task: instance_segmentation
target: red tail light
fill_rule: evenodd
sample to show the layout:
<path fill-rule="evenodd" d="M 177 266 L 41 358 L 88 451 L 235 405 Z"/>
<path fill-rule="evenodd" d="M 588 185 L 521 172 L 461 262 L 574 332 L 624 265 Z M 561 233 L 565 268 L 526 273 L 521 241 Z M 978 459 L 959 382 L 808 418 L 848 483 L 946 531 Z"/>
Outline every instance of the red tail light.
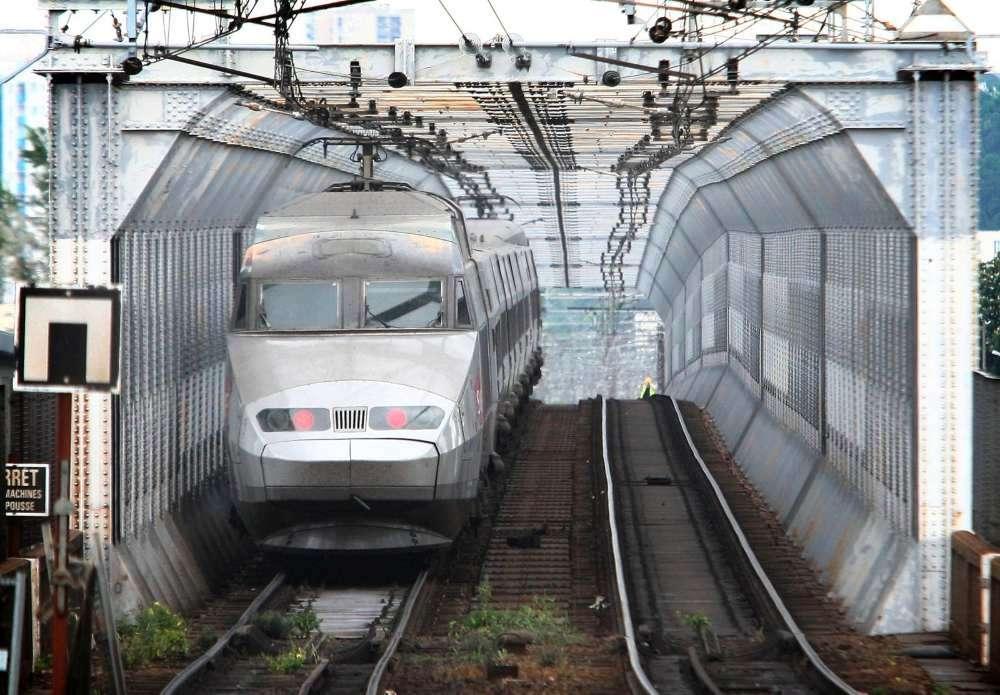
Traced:
<path fill-rule="evenodd" d="M 296 431 L 309 431 L 314 429 L 316 418 L 312 411 L 308 409 L 294 409 L 291 414 L 291 421 Z"/>
<path fill-rule="evenodd" d="M 435 406 L 390 406 L 386 407 L 372 407 L 369 412 L 369 427 L 374 430 L 396 430 L 405 429 L 409 430 L 436 429 L 444 419 L 444 410 Z"/>
<path fill-rule="evenodd" d="M 295 408 L 291 409 L 279 408 L 262 410 L 257 415 L 257 420 L 263 431 L 268 432 L 317 431 L 329 430 L 331 425 L 330 411 L 326 409 L 314 408 Z"/>
<path fill-rule="evenodd" d="M 406 411 L 400 408 L 391 408 L 385 415 L 386 424 L 393 429 L 401 429 L 405 427 L 409 419 Z"/>

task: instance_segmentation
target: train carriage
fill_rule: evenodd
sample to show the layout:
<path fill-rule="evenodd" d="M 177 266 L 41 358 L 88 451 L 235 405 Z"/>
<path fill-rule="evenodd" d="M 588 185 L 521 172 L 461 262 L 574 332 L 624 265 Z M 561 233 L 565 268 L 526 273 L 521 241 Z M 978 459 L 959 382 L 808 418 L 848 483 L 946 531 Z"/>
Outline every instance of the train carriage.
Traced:
<path fill-rule="evenodd" d="M 260 218 L 240 273 L 234 317 L 226 339 L 229 358 L 227 436 L 238 511 L 254 538 L 267 548 L 303 551 L 375 551 L 434 548 L 449 544 L 476 508 L 480 483 L 490 463 L 495 441 L 540 375 L 538 284 L 531 252 L 522 231 L 511 223 L 465 220 L 456 205 L 437 196 L 389 184 L 381 190 L 332 190 L 305 196 Z"/>

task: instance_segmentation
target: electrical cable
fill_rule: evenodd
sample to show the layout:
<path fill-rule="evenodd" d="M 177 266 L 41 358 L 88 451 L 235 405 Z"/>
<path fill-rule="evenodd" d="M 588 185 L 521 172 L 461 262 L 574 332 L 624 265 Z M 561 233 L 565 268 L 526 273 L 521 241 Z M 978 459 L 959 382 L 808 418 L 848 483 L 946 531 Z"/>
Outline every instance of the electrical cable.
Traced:
<path fill-rule="evenodd" d="M 493 4 L 492 0 L 487 0 L 487 2 L 503 31 L 507 37 L 509 41 L 511 46 L 513 47 L 514 43 L 513 39 L 510 34 L 499 15 L 496 9 Z"/>
<path fill-rule="evenodd" d="M 460 34 L 467 47 L 472 45 L 471 41 L 455 19 L 443 1 L 444 0 L 438 0 L 439 5 L 441 6 Z"/>

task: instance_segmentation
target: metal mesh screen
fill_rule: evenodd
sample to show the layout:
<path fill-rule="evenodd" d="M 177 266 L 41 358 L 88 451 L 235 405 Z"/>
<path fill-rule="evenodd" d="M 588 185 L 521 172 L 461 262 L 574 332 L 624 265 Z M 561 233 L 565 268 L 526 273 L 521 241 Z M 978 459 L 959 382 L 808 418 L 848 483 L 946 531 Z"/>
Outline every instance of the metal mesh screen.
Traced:
<path fill-rule="evenodd" d="M 728 341 L 731 366 L 754 392 L 759 394 L 761 315 L 761 243 L 759 235 L 731 231 L 728 235 L 729 241 L 729 262 L 727 268 L 728 320 Z"/>
<path fill-rule="evenodd" d="M 120 279 L 123 289 L 122 344 L 122 388 L 119 411 L 119 455 L 128 474 L 119 481 L 118 534 L 123 540 L 138 533 L 144 525 L 175 509 L 183 499 L 224 472 L 224 446 L 222 435 L 225 401 L 225 328 L 232 301 L 234 254 L 243 251 L 243 230 L 226 227 L 193 229 L 124 229 L 119 240 Z"/>
<path fill-rule="evenodd" d="M 826 413 L 828 457 L 839 474 L 900 531 L 912 532 L 913 510 L 913 392 L 912 287 L 913 238 L 905 233 L 892 231 L 831 233 L 827 238 L 826 341 L 827 369 Z"/>
<path fill-rule="evenodd" d="M 813 231 L 799 231 L 787 233 L 764 235 L 763 355 L 761 384 L 765 404 L 781 422 L 801 435 L 814 447 L 819 447 L 820 350 L 821 332 L 820 299 L 821 264 L 820 233 Z"/>
<path fill-rule="evenodd" d="M 701 263 L 699 260 L 685 282 L 685 346 L 686 364 L 690 364 L 701 356 L 702 341 L 701 330 Z"/>
<path fill-rule="evenodd" d="M 725 354 L 727 347 L 727 261 L 727 236 L 720 236 L 706 251 L 702 260 L 703 275 L 701 283 L 701 349 L 703 356 Z"/>
<path fill-rule="evenodd" d="M 673 323 L 671 330 L 672 343 L 671 348 L 671 362 L 673 369 L 671 376 L 675 376 L 684 370 L 686 365 L 685 336 L 685 309 L 684 292 L 679 292 L 674 299 L 672 310 Z"/>

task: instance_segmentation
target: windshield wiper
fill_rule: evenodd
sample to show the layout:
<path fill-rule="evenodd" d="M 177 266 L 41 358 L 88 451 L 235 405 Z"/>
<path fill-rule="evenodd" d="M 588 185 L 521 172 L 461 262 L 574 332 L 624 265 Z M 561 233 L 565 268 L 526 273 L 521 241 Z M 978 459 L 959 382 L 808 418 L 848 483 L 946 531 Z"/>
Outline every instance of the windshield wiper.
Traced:
<path fill-rule="evenodd" d="M 366 311 L 366 315 L 369 316 L 385 328 L 392 328 L 392 326 L 371 311 L 370 307 L 366 303 L 365 307 Z"/>
<path fill-rule="evenodd" d="M 271 326 L 267 318 L 266 313 L 263 308 L 264 307 L 259 307 L 258 312 L 258 320 L 262 323 L 264 327 L 270 329 Z"/>

